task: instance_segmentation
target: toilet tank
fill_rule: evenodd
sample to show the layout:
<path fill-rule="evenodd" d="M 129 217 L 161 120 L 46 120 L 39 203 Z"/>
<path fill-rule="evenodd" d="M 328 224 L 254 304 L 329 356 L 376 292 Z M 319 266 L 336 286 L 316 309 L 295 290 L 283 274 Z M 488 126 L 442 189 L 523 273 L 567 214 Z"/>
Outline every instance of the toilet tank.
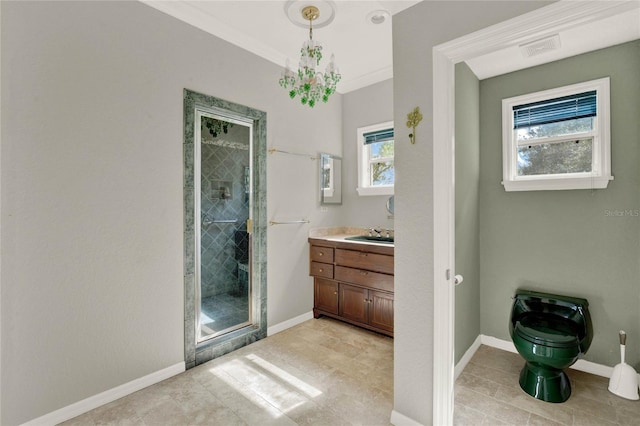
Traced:
<path fill-rule="evenodd" d="M 590 345 L 593 335 L 592 322 L 588 308 L 589 304 L 587 300 L 582 298 L 524 290 L 516 290 L 512 309 L 510 325 L 512 329 L 521 316 L 534 314 L 539 315 L 554 315 L 563 317 L 570 321 L 574 322 L 578 330 L 581 348 L 586 352 Z"/>

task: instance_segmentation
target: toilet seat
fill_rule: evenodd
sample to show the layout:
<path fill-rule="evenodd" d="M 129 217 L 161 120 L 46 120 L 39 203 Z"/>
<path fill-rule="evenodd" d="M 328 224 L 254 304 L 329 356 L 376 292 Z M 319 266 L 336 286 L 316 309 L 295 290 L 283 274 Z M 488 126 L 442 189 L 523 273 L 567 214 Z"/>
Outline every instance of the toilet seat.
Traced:
<path fill-rule="evenodd" d="M 516 323 L 513 332 L 523 339 L 535 344 L 557 348 L 566 348 L 578 346 L 580 342 L 577 329 L 574 323 L 562 317 L 555 315 L 542 315 L 538 313 L 532 313 L 528 315 L 524 315 Z"/>

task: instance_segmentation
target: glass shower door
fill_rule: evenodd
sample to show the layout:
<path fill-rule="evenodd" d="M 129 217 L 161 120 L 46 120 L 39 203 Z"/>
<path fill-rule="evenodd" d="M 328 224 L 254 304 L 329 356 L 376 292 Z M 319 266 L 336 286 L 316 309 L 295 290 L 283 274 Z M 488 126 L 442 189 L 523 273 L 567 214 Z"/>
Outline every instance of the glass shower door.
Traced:
<path fill-rule="evenodd" d="M 196 273 L 197 341 L 202 342 L 252 324 L 251 309 L 251 269 L 250 236 L 247 232 L 247 223 L 251 218 L 251 179 L 252 123 L 210 113 L 199 112 L 200 130 L 196 136 L 196 158 L 195 183 L 198 209 L 196 235 Z"/>

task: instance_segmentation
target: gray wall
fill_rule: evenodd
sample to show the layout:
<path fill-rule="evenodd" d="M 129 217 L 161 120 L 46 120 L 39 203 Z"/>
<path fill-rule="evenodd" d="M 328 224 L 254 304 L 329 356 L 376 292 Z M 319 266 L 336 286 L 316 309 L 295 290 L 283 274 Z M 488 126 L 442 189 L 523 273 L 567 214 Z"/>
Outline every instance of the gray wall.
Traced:
<path fill-rule="evenodd" d="M 2 330 L 1 425 L 20 424 L 117 386 L 184 361 L 183 312 L 183 193 L 182 189 L 183 91 L 184 87 L 268 112 L 267 146 L 298 152 L 341 152 L 341 95 L 312 110 L 291 101 L 278 84 L 281 68 L 138 2 L 2 2 L 2 159 L 1 170 Z M 281 226 L 268 229 L 268 321 L 270 326 L 312 310 L 312 282 L 308 274 L 307 226 Z M 268 218 L 309 217 L 314 227 L 337 223 L 338 210 L 319 213 L 317 164 L 301 157 L 272 154 L 267 159 Z"/>
<path fill-rule="evenodd" d="M 480 334 L 480 287 L 479 194 L 480 160 L 479 121 L 480 87 L 478 79 L 465 63 L 458 63 L 455 68 L 455 224 L 455 271 L 464 277 L 463 283 L 457 286 L 455 292 L 455 361 L 456 364 Z"/>
<path fill-rule="evenodd" d="M 433 129 L 432 125 L 433 107 L 433 72 L 432 47 L 548 4 L 541 1 L 522 2 L 448 1 L 425 1 L 393 16 L 394 118 L 394 122 L 404 124 L 408 113 L 419 105 L 424 118 L 417 130 L 416 145 L 409 144 L 407 128 L 397 134 L 395 147 L 396 181 L 395 189 L 396 199 L 395 229 L 397 238 L 395 272 L 394 407 L 397 413 L 424 424 L 432 423 L 433 317 L 433 171 Z"/>
<path fill-rule="evenodd" d="M 342 134 L 343 146 L 343 213 L 344 225 L 368 227 L 381 226 L 386 229 L 394 227 L 394 221 L 388 218 L 386 203 L 390 196 L 359 196 L 356 190 L 358 183 L 357 152 L 357 128 L 393 120 L 393 80 L 390 79 L 343 95 L 343 130 Z M 395 125 L 398 130 L 402 126 Z"/>
<path fill-rule="evenodd" d="M 612 366 L 619 362 L 618 330 L 623 329 L 628 333 L 627 361 L 640 368 L 640 220 L 638 216 L 609 216 L 608 211 L 640 210 L 640 138 L 639 118 L 640 114 L 640 40 L 629 43 L 490 79 L 481 81 L 481 182 L 480 186 L 481 258 L 481 326 L 483 334 L 509 340 L 508 326 L 510 298 L 518 287 L 584 297 L 589 299 L 595 333 L 593 343 L 585 359 Z M 605 190 L 505 192 L 500 182 L 502 177 L 501 99 L 518 95 L 603 77 L 611 77 L 611 130 L 612 172 L 615 178 Z"/>

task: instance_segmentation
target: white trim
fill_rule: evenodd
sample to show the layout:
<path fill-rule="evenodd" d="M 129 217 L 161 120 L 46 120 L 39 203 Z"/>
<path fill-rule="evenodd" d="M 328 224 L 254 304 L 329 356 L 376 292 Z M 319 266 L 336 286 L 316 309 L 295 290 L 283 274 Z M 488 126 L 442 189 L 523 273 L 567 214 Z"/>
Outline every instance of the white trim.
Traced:
<path fill-rule="evenodd" d="M 613 367 L 608 366 L 581 359 L 580 358 L 577 362 L 568 368 L 608 378 L 612 377 Z M 480 335 L 481 341 L 482 344 L 488 346 L 514 353 L 518 353 L 513 342 L 486 335 Z"/>
<path fill-rule="evenodd" d="M 393 66 L 389 66 L 354 78 L 344 78 L 340 82 L 337 92 L 343 94 L 393 78 Z"/>
<path fill-rule="evenodd" d="M 423 426 L 422 424 L 416 421 L 411 418 L 404 415 L 395 410 L 393 410 L 391 414 L 390 423 L 395 426 Z"/>
<path fill-rule="evenodd" d="M 390 195 L 394 195 L 394 186 L 378 186 L 376 187 L 360 187 L 356 188 L 358 195 L 363 196 L 369 196 Z"/>
<path fill-rule="evenodd" d="M 601 20 L 614 15 L 640 8 L 639 0 L 607 1 L 580 1 L 566 0 L 560 1 L 475 32 L 436 46 L 440 50 L 445 53 L 447 58 L 455 63 L 460 62 L 512 46 L 516 46 L 576 27 Z"/>
<path fill-rule="evenodd" d="M 456 365 L 454 371 L 454 381 L 458 378 L 473 356 L 482 344 L 481 340 L 483 335 L 479 335 L 472 344 L 467 350 L 459 361 Z"/>
<path fill-rule="evenodd" d="M 433 425 L 453 424 L 454 396 L 454 336 L 455 286 L 451 279 L 455 274 L 454 230 L 455 222 L 454 160 L 455 114 L 455 65 L 436 46 L 433 50 L 434 79 L 433 84 L 433 136 L 434 140 L 433 149 L 434 245 L 433 285 L 434 299 L 433 394 Z"/>
<path fill-rule="evenodd" d="M 512 341 L 509 341 L 496 338 L 492 336 L 482 335 L 481 333 L 481 344 L 492 347 L 513 353 L 517 353 L 515 346 Z"/>
<path fill-rule="evenodd" d="M 134 380 L 67 406 L 27 422 L 22 426 L 32 426 L 55 425 L 73 418 L 142 389 L 172 377 L 185 371 L 185 362 L 181 362 L 171 366 Z"/>
<path fill-rule="evenodd" d="M 613 176 L 597 177 L 567 177 L 552 179 L 506 180 L 502 181 L 505 191 L 509 192 L 516 191 L 560 190 L 595 189 L 603 189 L 607 188 L 609 181 L 614 180 Z"/>
<path fill-rule="evenodd" d="M 451 424 L 453 417 L 453 347 L 454 301 L 453 286 L 443 278 L 448 270 L 453 277 L 455 257 L 450 256 L 455 236 L 448 222 L 452 221 L 455 214 L 450 196 L 452 189 L 447 182 L 453 179 L 454 167 L 453 158 L 447 159 L 447 152 L 453 152 L 455 131 L 452 127 L 455 117 L 455 112 L 452 107 L 454 100 L 454 64 L 504 48 L 525 43 L 562 30 L 592 22 L 626 11 L 640 8 L 640 2 L 633 0 L 623 1 L 560 1 L 509 20 L 434 47 L 433 52 L 433 102 L 434 106 L 433 121 L 434 179 L 433 183 L 434 197 L 434 275 L 433 279 L 434 297 L 434 339 L 433 424 Z M 444 157 L 447 161 L 436 161 Z"/>
<path fill-rule="evenodd" d="M 276 334 L 301 323 L 313 318 L 313 311 L 308 311 L 310 312 L 305 313 L 293 318 L 286 320 L 275 325 L 267 328 L 267 336 L 270 336 Z"/>
<path fill-rule="evenodd" d="M 1 103 L 2 97 L 0 88 L 0 158 L 1 160 L 2 144 L 1 132 L 2 126 L 1 112 L 2 110 Z M 2 322 L 2 308 L 1 310 L 2 302 L 2 283 L 0 278 L 0 323 Z M 0 330 L 0 365 L 2 365 L 2 334 Z M 0 423 L 2 423 L 2 398 L 0 398 Z M 0 1 L 0 34 L 2 34 L 1 27 L 1 15 L 2 5 Z M 2 241 L 2 227 L 0 222 L 0 245 Z M 0 388 L 2 381 L 2 371 L 1 366 L 0 369 Z M 0 69 L 1 71 L 2 65 L 2 56 L 0 52 Z M 0 87 L 2 86 L 1 82 L 2 80 L 0 71 Z M 2 213 L 1 203 L 0 201 L 0 213 Z M 0 35 L 0 42 L 0 47 L 2 45 Z M 1 264 L 1 253 L 0 255 L 0 266 Z M 2 170 L 0 166 L 0 176 Z M 0 269 L 0 277 L 2 276 Z M 0 193 L 0 200 L 1 198 L 1 190 Z M 0 183 L 0 189 L 2 186 Z M 2 214 L 0 214 L 1 218 Z"/>
<path fill-rule="evenodd" d="M 287 56 L 272 48 L 260 40 L 253 38 L 234 28 L 229 25 L 221 19 L 210 14 L 199 6 L 198 2 L 168 1 L 146 0 L 138 0 L 143 3 L 162 12 L 233 44 L 256 55 L 281 66 L 285 65 Z"/>

